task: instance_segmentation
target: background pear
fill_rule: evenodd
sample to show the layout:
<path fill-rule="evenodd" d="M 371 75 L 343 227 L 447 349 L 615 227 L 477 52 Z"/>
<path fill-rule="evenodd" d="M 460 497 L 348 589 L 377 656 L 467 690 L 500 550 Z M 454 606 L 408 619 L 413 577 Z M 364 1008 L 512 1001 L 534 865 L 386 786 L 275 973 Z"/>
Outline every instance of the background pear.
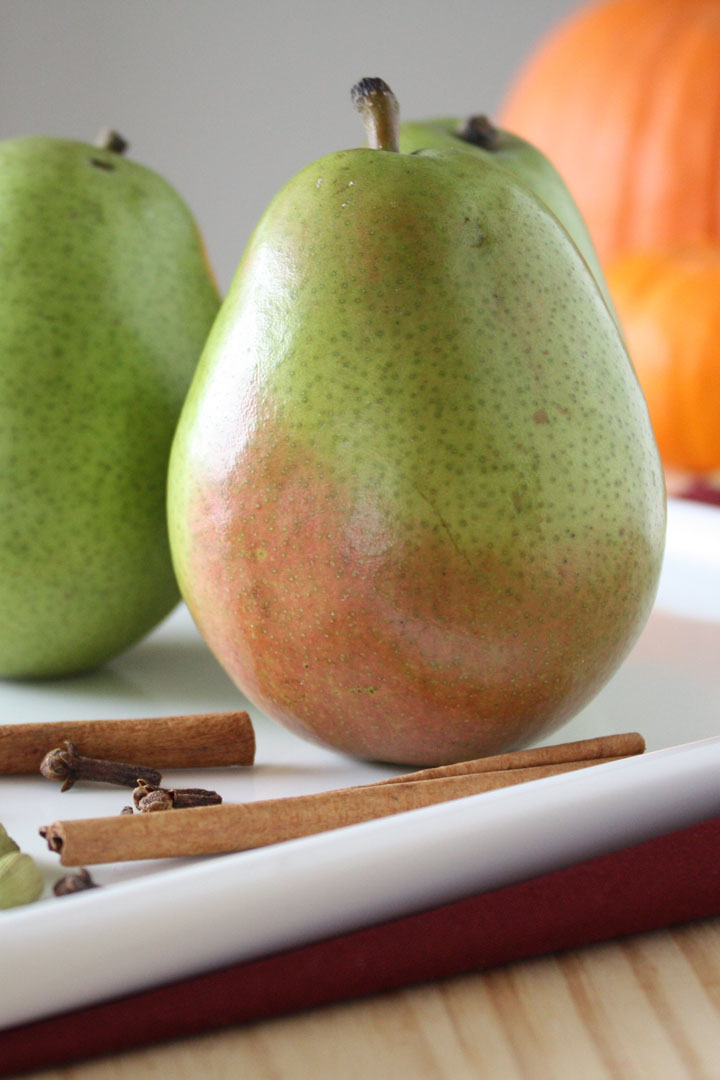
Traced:
<path fill-rule="evenodd" d="M 496 127 L 485 115 L 475 115 L 465 120 L 446 118 L 402 123 L 399 128 L 399 149 L 405 153 L 412 153 L 423 149 L 451 147 L 463 149 L 484 159 L 490 158 L 507 169 L 520 181 L 526 184 L 538 195 L 564 226 L 574 241 L 596 280 L 606 302 L 617 322 L 617 316 L 595 248 L 582 215 L 563 178 L 546 155 L 526 140 L 506 130 Z"/>
<path fill-rule="evenodd" d="M 361 757 L 422 765 L 471 758 L 536 739 L 576 713 L 614 672 L 641 630 L 654 598 L 664 543 L 665 505 L 662 474 L 644 401 L 613 320 L 574 242 L 539 198 L 504 167 L 454 148 L 397 153 L 394 97 L 380 80 L 362 80 L 354 94 L 370 130 L 372 148 L 332 153 L 299 172 L 276 196 L 255 230 L 206 346 L 179 422 L 168 475 L 171 545 L 182 592 L 208 644 L 242 690 L 266 712 L 301 733 Z"/>
<path fill-rule="evenodd" d="M 100 664 L 144 635 L 169 612 L 179 598 L 168 547 L 165 513 L 165 484 L 170 443 L 182 402 L 220 301 L 194 220 L 179 195 L 159 176 L 121 156 L 122 140 L 110 140 L 110 148 L 40 136 L 0 142 L 0 676 L 60 676 Z"/>

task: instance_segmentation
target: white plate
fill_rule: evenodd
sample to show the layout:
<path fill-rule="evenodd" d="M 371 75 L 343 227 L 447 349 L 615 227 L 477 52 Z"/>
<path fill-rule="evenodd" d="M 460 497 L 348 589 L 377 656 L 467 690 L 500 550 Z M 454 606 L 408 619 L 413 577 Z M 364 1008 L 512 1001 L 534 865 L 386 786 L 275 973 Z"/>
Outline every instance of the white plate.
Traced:
<path fill-rule="evenodd" d="M 103 888 L 60 901 L 51 896 L 27 907 L 0 913 L 0 1028 L 9 1026 L 225 964 L 262 955 L 544 872 L 720 813 L 720 510 L 677 501 L 670 504 L 667 552 L 656 608 L 632 655 L 592 704 L 548 741 L 555 742 L 629 730 L 643 731 L 650 752 L 642 757 L 494 792 L 252 852 L 213 858 L 106 865 L 92 869 Z M 0 684 L 1 722 L 202 712 L 247 706 L 206 649 L 182 607 L 149 638 L 101 672 L 81 678 L 40 684 Z M 251 708 L 259 747 L 255 768 L 164 774 L 170 785 L 216 787 L 228 802 L 305 793 L 379 779 L 397 770 L 360 763 L 299 740 Z M 37 827 L 56 819 L 117 813 L 127 798 L 121 789 L 78 787 L 64 794 L 41 778 L 0 778 L 0 822 L 41 865 L 49 888 L 62 870 L 37 833 Z"/>

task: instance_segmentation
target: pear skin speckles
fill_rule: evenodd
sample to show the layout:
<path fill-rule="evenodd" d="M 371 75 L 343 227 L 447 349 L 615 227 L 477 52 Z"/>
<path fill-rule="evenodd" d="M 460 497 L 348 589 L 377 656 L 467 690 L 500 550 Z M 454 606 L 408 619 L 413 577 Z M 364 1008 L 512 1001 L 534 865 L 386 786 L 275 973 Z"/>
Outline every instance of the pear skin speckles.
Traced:
<path fill-rule="evenodd" d="M 170 556 L 165 511 L 167 461 L 178 414 L 219 303 L 193 219 L 177 194 L 159 176 L 109 151 L 65 140 L 34 137 L 0 142 L 0 592 L 0 677 L 47 677 L 64 675 L 100 664 L 138 640 L 170 611 L 179 598 Z"/>
<path fill-rule="evenodd" d="M 493 752 L 548 731 L 574 714 L 616 669 L 647 618 L 657 585 L 665 526 L 663 478 L 644 402 L 613 319 L 578 252 L 555 218 L 505 172 L 453 151 L 409 156 L 350 150 L 325 158 L 302 172 L 277 196 L 254 234 L 210 341 L 181 417 L 170 469 L 171 536 L 181 588 L 213 651 L 247 694 L 283 722 L 359 756 L 422 764 Z"/>

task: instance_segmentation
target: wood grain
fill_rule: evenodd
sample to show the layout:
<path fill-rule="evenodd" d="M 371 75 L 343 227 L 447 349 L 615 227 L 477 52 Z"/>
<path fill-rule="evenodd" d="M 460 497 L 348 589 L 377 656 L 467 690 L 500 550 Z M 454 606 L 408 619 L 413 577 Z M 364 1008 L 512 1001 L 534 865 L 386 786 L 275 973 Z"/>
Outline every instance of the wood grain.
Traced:
<path fill-rule="evenodd" d="M 35 1080 L 150 1080 L 169 1075 L 175 1080 L 195 1080 L 199 1076 L 225 1080 L 246 1076 L 259 1080 L 401 1080 L 587 1080 L 720 1080 L 720 918 L 674 929 L 595 946 L 324 1009 L 232 1029 L 72 1067 L 32 1074 Z"/>

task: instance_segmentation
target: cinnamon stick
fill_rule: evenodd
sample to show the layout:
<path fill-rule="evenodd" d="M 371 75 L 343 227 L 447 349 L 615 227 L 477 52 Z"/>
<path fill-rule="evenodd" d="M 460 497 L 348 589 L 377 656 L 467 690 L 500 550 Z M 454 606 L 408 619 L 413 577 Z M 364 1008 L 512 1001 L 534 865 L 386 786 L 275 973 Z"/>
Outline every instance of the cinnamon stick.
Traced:
<path fill-rule="evenodd" d="M 82 756 L 120 761 L 137 761 L 159 770 L 234 765 L 252 765 L 255 753 L 255 738 L 251 719 L 245 711 L 134 719 L 61 721 L 0 725 L 0 774 L 36 773 L 44 756 L 51 749 L 67 741 L 72 742 Z"/>
<path fill-rule="evenodd" d="M 558 764 L 579 760 L 597 759 L 598 761 L 642 754 L 646 746 L 644 737 L 636 731 L 575 741 L 571 742 L 516 751 L 406 773 L 376 782 L 376 785 L 436 779 L 475 773 Z"/>
<path fill-rule="evenodd" d="M 60 853 L 62 865 L 80 865 L 110 862 L 233 852 L 260 847 L 503 787 L 589 767 L 612 759 L 597 758 L 588 760 L 567 762 L 384 785 L 376 784 L 300 796 L 178 810 L 169 813 L 126 815 L 55 822 L 41 830 L 51 850 Z"/>

